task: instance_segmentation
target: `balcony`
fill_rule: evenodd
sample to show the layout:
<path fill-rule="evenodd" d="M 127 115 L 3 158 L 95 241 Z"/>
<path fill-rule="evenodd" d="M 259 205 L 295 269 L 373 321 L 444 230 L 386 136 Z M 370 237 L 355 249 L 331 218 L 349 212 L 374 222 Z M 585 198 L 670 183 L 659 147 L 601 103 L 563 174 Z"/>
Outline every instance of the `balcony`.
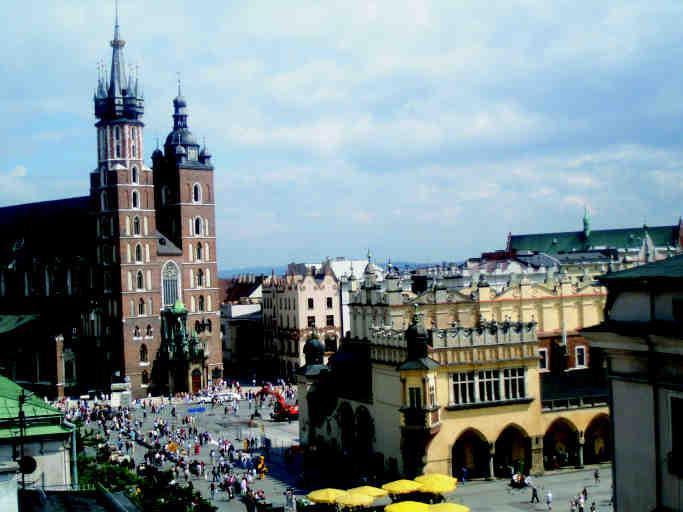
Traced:
<path fill-rule="evenodd" d="M 404 428 L 414 430 L 427 430 L 434 434 L 438 432 L 441 426 L 440 417 L 440 406 L 435 406 L 430 408 L 420 408 L 404 407 L 400 409 L 402 416 L 402 424 Z"/>

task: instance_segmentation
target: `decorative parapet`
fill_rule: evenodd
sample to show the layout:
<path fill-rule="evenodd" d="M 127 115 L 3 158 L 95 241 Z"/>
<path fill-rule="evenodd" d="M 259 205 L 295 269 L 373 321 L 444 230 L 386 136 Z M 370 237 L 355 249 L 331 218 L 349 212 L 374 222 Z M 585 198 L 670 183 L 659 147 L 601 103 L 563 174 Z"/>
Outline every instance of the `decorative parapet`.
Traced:
<path fill-rule="evenodd" d="M 441 348 L 465 348 L 477 346 L 509 344 L 537 342 L 536 322 L 505 322 L 499 323 L 495 321 L 488 322 L 482 321 L 479 326 L 472 328 L 466 328 L 456 325 L 450 328 L 430 331 L 432 349 L 437 350 Z"/>

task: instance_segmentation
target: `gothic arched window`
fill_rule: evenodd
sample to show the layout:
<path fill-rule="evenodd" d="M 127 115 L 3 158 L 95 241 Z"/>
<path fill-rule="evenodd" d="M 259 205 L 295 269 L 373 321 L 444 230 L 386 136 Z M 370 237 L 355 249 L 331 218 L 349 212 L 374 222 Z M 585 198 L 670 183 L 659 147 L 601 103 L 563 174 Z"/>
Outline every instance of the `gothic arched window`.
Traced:
<path fill-rule="evenodd" d="M 198 298 L 198 309 L 201 313 L 202 312 L 205 310 L 205 301 L 204 296 L 200 295 Z"/>
<path fill-rule="evenodd" d="M 133 191 L 132 194 L 132 208 L 136 209 L 140 207 L 139 192 L 137 191 Z"/>
<path fill-rule="evenodd" d="M 153 334 L 153 329 L 150 323 L 146 327 L 146 336 L 151 337 Z"/>
<path fill-rule="evenodd" d="M 144 316 L 145 312 L 145 303 L 143 299 L 142 298 L 139 300 L 138 307 L 138 313 L 140 316 Z"/>
<path fill-rule="evenodd" d="M 115 146 L 115 158 L 120 158 L 121 156 L 121 137 L 120 128 L 119 126 L 115 126 L 114 132 Z"/>
<path fill-rule="evenodd" d="M 141 381 L 143 385 L 148 385 L 149 383 L 149 373 L 146 371 L 148 370 L 143 370 L 141 378 Z"/>
<path fill-rule="evenodd" d="M 140 235 L 141 233 L 140 225 L 140 221 L 139 217 L 135 216 L 133 220 L 133 234 L 136 235 Z"/>
<path fill-rule="evenodd" d="M 142 271 L 138 271 L 137 273 L 136 280 L 136 286 L 139 290 L 144 288 L 144 280 Z"/>
<path fill-rule="evenodd" d="M 137 128 L 135 127 L 131 127 L 131 150 L 132 156 L 133 158 L 137 158 Z"/>
<path fill-rule="evenodd" d="M 136 337 L 140 337 L 140 330 L 139 326 L 136 325 L 134 328 L 134 331 L 133 336 Z"/>
<path fill-rule="evenodd" d="M 202 234 L 202 222 L 201 218 L 197 217 L 194 222 L 194 235 L 198 235 Z"/>
<path fill-rule="evenodd" d="M 179 273 L 178 268 L 174 262 L 168 262 L 164 267 L 162 273 L 163 297 L 163 306 L 173 306 L 179 297 Z"/>
<path fill-rule="evenodd" d="M 196 203 L 201 202 L 201 186 L 198 184 L 194 184 L 193 187 L 193 201 Z"/>
<path fill-rule="evenodd" d="M 140 347 L 139 353 L 140 361 L 143 362 L 147 362 L 148 360 L 148 350 L 146 345 L 144 344 L 143 343 Z"/>
<path fill-rule="evenodd" d="M 132 183 L 137 183 L 139 182 L 139 178 L 138 171 L 137 167 L 133 166 L 131 172 L 131 179 Z"/>
<path fill-rule="evenodd" d="M 143 258 L 142 257 L 142 246 L 139 244 L 138 243 L 135 247 L 135 261 L 138 262 L 142 262 Z"/>
<path fill-rule="evenodd" d="M 209 332 L 213 331 L 212 330 L 212 323 L 210 319 L 208 319 L 205 321 L 206 329 Z"/>
<path fill-rule="evenodd" d="M 197 287 L 203 287 L 204 285 L 204 274 L 202 270 L 200 268 L 197 272 Z"/>
<path fill-rule="evenodd" d="M 202 251 L 203 248 L 201 243 L 198 243 L 196 249 L 196 259 L 197 261 L 201 261 L 202 260 L 203 250 Z"/>

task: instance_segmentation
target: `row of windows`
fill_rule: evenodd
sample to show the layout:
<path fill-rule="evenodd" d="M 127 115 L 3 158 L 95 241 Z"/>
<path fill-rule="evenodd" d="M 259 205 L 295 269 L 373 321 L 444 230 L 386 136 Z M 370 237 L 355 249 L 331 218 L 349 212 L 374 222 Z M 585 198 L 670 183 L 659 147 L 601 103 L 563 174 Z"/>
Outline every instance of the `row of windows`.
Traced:
<path fill-rule="evenodd" d="M 198 236 L 204 235 L 205 236 L 209 236 L 209 226 L 208 219 L 202 218 L 197 216 L 194 220 L 190 219 L 190 231 L 193 235 Z"/>
<path fill-rule="evenodd" d="M 316 326 L 316 317 L 314 316 L 308 316 L 307 319 L 307 327 L 311 328 L 315 328 Z M 328 327 L 333 327 L 334 325 L 334 315 L 327 315 L 326 317 L 326 321 L 325 325 Z"/>
<path fill-rule="evenodd" d="M 210 269 L 199 269 L 195 272 L 192 268 L 190 271 L 190 288 L 207 288 L 211 286 L 211 280 Z"/>
<path fill-rule="evenodd" d="M 508 368 L 501 370 L 497 369 L 452 373 L 452 404 L 459 405 L 477 403 L 494 402 L 504 400 L 512 400 L 526 397 L 525 374 L 525 368 Z"/>
<path fill-rule="evenodd" d="M 208 242 L 198 242 L 196 246 L 193 247 L 193 244 L 189 243 L 189 261 L 210 261 L 210 250 Z"/>
<path fill-rule="evenodd" d="M 574 368 L 585 368 L 587 365 L 587 358 L 586 347 L 582 345 L 574 347 Z M 548 352 L 548 349 L 544 348 L 538 350 L 539 356 L 539 370 L 550 370 L 550 364 Z"/>
<path fill-rule="evenodd" d="M 296 301 L 291 297 L 279 297 L 279 308 L 285 310 L 296 310 Z M 269 297 L 264 297 L 264 309 L 271 309 L 273 306 L 273 300 Z M 309 297 L 307 300 L 307 307 L 310 311 L 315 308 L 315 303 L 314 298 Z M 333 297 L 326 297 L 326 305 L 327 309 L 333 309 Z"/>
<path fill-rule="evenodd" d="M 125 147 L 125 141 L 130 142 L 130 152 L 126 152 L 126 156 L 132 158 L 139 158 L 139 147 L 141 147 L 141 142 L 139 138 L 141 133 L 137 126 L 123 126 L 123 131 L 121 126 L 115 125 L 113 128 L 113 146 L 109 147 L 108 135 L 112 133 L 108 131 L 108 127 L 103 127 L 98 130 L 98 135 L 99 157 L 101 161 L 107 158 L 122 158 L 124 154 L 123 150 Z M 130 128 L 130 135 L 128 138 L 126 133 L 128 128 Z"/>
<path fill-rule="evenodd" d="M 133 333 L 134 338 L 140 338 L 141 336 L 141 332 L 142 332 L 139 326 L 135 324 L 134 328 Z M 145 337 L 149 337 L 153 336 L 153 329 L 150 323 L 146 326 L 145 333 Z"/>

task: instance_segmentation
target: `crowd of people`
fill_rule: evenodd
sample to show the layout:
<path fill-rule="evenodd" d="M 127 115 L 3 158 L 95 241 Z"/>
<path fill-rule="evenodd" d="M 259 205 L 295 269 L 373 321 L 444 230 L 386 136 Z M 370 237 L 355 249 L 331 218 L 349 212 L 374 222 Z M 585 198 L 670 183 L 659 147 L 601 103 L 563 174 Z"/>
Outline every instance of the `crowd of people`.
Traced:
<path fill-rule="evenodd" d="M 190 403 L 197 399 L 197 395 L 182 394 L 171 399 L 164 397 L 141 399 L 125 407 L 112 407 L 108 401 L 61 400 L 52 404 L 64 411 L 67 421 L 82 424 L 86 432 L 92 431 L 98 448 L 97 455 L 99 459 L 126 465 L 143 476 L 151 471 L 171 471 L 172 477 L 171 484 L 193 486 L 193 482 L 203 478 L 208 484 L 210 498 L 215 500 L 221 491 L 226 499 L 243 498 L 248 510 L 255 509 L 255 503 L 267 501 L 264 489 L 257 489 L 257 481 L 263 479 L 268 471 L 266 459 L 269 453 L 270 441 L 263 432 L 261 436 L 249 431 L 234 440 L 225 434 L 221 436 L 198 425 L 197 416 L 190 414 L 178 416 L 176 405 L 183 402 Z M 253 402 L 259 401 L 254 407 L 265 405 L 255 389 L 244 389 L 238 384 L 223 383 L 201 391 L 203 396 L 219 397 L 228 390 L 233 398 L 223 405 L 225 414 L 237 414 L 239 404 L 236 397 L 248 401 L 251 408 Z M 290 399 L 295 399 L 295 389 L 289 385 L 280 391 Z M 138 456 L 139 463 L 135 465 L 136 455 L 142 449 L 142 456 Z M 221 401 L 212 399 L 210 403 L 215 407 Z"/>

